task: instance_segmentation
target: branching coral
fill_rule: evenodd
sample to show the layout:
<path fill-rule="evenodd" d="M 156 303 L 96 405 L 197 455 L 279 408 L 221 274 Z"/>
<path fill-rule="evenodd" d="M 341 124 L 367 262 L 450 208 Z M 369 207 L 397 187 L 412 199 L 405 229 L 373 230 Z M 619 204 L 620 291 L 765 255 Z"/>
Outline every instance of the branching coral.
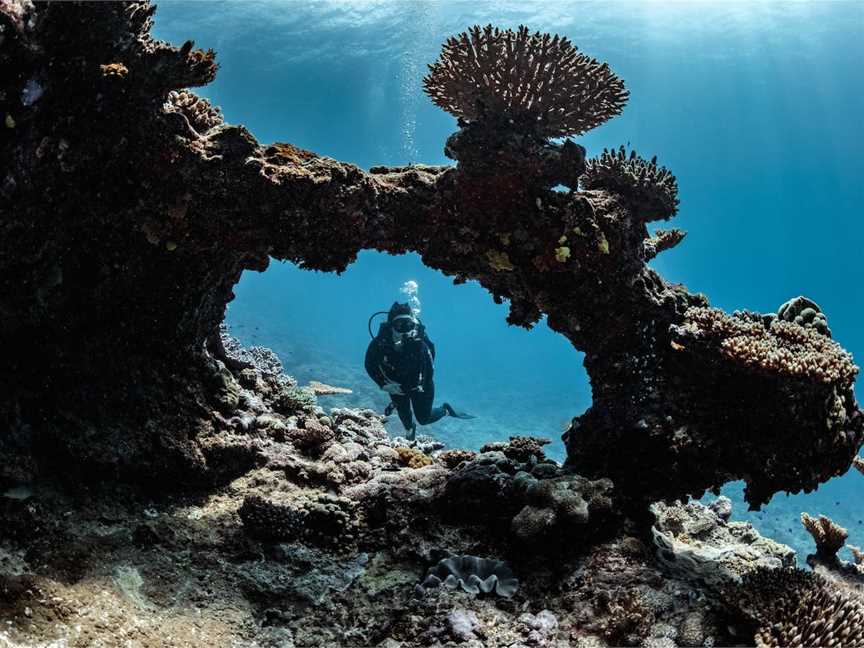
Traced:
<path fill-rule="evenodd" d="M 851 355 L 836 343 L 816 331 L 790 322 L 776 320 L 741 311 L 731 315 L 714 308 L 691 308 L 686 312 L 683 326 L 678 329 L 681 343 L 715 343 L 724 357 L 731 361 L 753 369 L 833 385 L 844 391 L 850 387 L 859 370 L 852 360 Z"/>
<path fill-rule="evenodd" d="M 815 541 L 818 555 L 824 560 L 835 560 L 838 551 L 843 547 L 848 536 L 848 531 L 841 527 L 822 514 L 818 518 L 814 518 L 805 513 L 801 513 L 801 520 L 802 524 Z"/>
<path fill-rule="evenodd" d="M 220 108 L 211 105 L 207 100 L 186 90 L 179 91 L 171 91 L 168 95 L 168 100 L 165 105 L 165 111 L 182 113 L 188 120 L 191 127 L 201 135 L 224 123 Z"/>
<path fill-rule="evenodd" d="M 813 646 L 860 648 L 864 647 L 864 603 L 835 589 L 819 576 L 796 569 L 761 569 L 745 576 L 741 585 L 729 590 L 727 600 L 758 626 L 755 638 L 757 646 L 767 648 L 805 648 Z"/>
<path fill-rule="evenodd" d="M 604 189 L 622 195 L 632 203 L 635 214 L 646 221 L 669 219 L 677 213 L 678 199 L 678 189 L 676 177 L 666 167 L 658 167 L 655 156 L 649 162 L 638 156 L 635 149 L 628 155 L 623 145 L 616 151 L 604 150 L 600 157 L 587 160 L 586 170 L 579 181 L 581 187 L 587 190 Z"/>
<path fill-rule="evenodd" d="M 579 53 L 568 39 L 555 35 L 530 33 L 527 27 L 503 31 L 489 25 L 485 27 L 474 26 L 468 32 L 449 38 L 443 46 L 440 59 L 430 66 L 430 72 L 424 79 L 424 88 L 435 104 L 457 117 L 473 122 L 492 121 L 505 124 L 550 138 L 584 133 L 620 113 L 629 96 L 623 83 L 605 64 Z"/>
<path fill-rule="evenodd" d="M 646 240 L 644 245 L 645 255 L 645 260 L 648 261 L 654 258 L 659 254 L 678 245 L 685 237 L 686 233 L 679 229 L 663 230 L 656 230 L 654 235 Z"/>

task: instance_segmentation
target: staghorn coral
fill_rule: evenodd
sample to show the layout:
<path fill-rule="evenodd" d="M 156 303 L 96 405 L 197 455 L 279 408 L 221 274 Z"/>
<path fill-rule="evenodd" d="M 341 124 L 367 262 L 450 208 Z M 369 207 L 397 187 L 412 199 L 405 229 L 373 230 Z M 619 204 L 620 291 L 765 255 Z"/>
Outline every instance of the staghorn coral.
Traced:
<path fill-rule="evenodd" d="M 605 64 L 579 53 L 567 38 L 531 32 L 522 25 L 516 31 L 487 27 L 476 26 L 446 41 L 439 60 L 429 66 L 430 71 L 423 81 L 425 90 L 435 104 L 457 117 L 470 122 L 495 121 L 550 138 L 584 133 L 620 113 L 629 95 L 622 82 Z"/>
<path fill-rule="evenodd" d="M 420 597 L 424 596 L 427 589 L 442 587 L 453 589 L 459 588 L 468 593 L 475 594 L 483 593 L 487 594 L 494 593 L 501 597 L 510 598 L 515 594 L 519 586 L 519 581 L 504 561 L 491 560 L 468 555 L 445 557 L 428 570 L 424 581 L 415 587 L 415 593 Z"/>
<path fill-rule="evenodd" d="M 817 548 L 817 555 L 823 560 L 833 561 L 837 559 L 837 553 L 845 544 L 848 534 L 846 529 L 841 527 L 824 515 L 814 518 L 802 512 L 801 517 L 802 524 L 814 540 Z"/>
<path fill-rule="evenodd" d="M 657 167 L 656 155 L 649 162 L 638 156 L 634 149 L 628 155 L 623 145 L 616 151 L 604 150 L 601 156 L 587 160 L 585 172 L 580 178 L 579 185 L 585 190 L 603 189 L 623 196 L 633 205 L 634 213 L 646 221 L 671 219 L 677 212 L 678 201 L 678 189 L 676 177 L 666 167 Z M 667 242 L 671 243 L 676 235 L 667 235 Z M 679 243 L 680 238 L 669 246 Z M 680 234 L 680 230 L 672 230 Z"/>
<path fill-rule="evenodd" d="M 453 450 L 444 451 L 437 455 L 436 459 L 450 469 L 454 469 L 464 462 L 471 461 L 476 455 L 476 453 L 472 451 L 463 449 L 451 449 Z"/>
<path fill-rule="evenodd" d="M 762 568 L 745 576 L 741 584 L 728 590 L 726 600 L 757 625 L 755 637 L 757 646 L 767 648 L 804 648 L 812 646 L 855 648 L 864 647 L 864 603 L 833 588 L 820 576 L 793 568 L 781 569 L 766 569 Z"/>
<path fill-rule="evenodd" d="M 433 464 L 433 459 L 418 449 L 403 446 L 399 446 L 394 449 L 398 457 L 398 461 L 404 466 L 414 469 L 418 469 Z"/>

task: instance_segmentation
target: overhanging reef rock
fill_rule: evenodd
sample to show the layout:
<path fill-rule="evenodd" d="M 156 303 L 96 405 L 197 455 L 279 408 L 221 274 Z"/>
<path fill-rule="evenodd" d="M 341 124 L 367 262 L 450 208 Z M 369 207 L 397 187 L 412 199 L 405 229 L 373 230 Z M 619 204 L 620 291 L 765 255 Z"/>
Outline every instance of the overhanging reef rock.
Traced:
<path fill-rule="evenodd" d="M 271 257 L 321 271 L 343 271 L 363 249 L 420 254 L 424 262 L 459 281 L 478 280 L 497 302 L 510 301 L 509 323 L 529 328 L 546 314 L 549 326 L 584 352 L 594 403 L 566 432 L 568 465 L 589 479 L 612 478 L 617 493 L 633 500 L 671 499 L 700 493 L 732 479 L 746 479 L 748 502 L 757 507 L 778 491 L 810 490 L 849 467 L 863 440 L 862 415 L 851 390 L 857 370 L 809 302 L 785 307 L 779 317 L 711 309 L 705 297 L 664 281 L 645 262 L 684 238 L 678 229 L 649 236 L 648 222 L 673 218 L 678 204 L 676 179 L 667 169 L 622 148 L 588 159 L 582 145 L 549 139 L 581 134 L 621 112 L 629 93 L 613 71 L 558 36 L 477 27 L 448 41 L 424 82 L 429 97 L 460 120 L 445 149 L 457 165 L 358 168 L 285 143 L 261 144 L 242 126 L 224 123 L 219 111 L 187 89 L 211 82 L 218 71 L 213 52 L 156 42 L 149 35 L 154 6 L 143 3 L 38 3 L 16 0 L 0 5 L 0 335 L 3 358 L 0 380 L 0 481 L 25 480 L 59 465 L 66 476 L 112 477 L 157 484 L 206 483 L 230 477 L 261 461 L 262 451 L 241 440 L 253 433 L 237 412 L 254 410 L 238 385 L 245 368 L 227 357 L 217 331 L 243 270 L 265 270 Z M 305 392 L 275 379 L 262 385 L 261 410 L 303 409 Z"/>

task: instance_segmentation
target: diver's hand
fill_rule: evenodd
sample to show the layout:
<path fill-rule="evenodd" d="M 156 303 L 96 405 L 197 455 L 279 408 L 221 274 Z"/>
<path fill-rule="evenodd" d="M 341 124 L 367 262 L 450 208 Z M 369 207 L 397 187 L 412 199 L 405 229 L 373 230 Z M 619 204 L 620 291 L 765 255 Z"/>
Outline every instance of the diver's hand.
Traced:
<path fill-rule="evenodd" d="M 388 382 L 381 386 L 382 390 L 392 395 L 405 395 L 400 385 L 395 382 Z"/>

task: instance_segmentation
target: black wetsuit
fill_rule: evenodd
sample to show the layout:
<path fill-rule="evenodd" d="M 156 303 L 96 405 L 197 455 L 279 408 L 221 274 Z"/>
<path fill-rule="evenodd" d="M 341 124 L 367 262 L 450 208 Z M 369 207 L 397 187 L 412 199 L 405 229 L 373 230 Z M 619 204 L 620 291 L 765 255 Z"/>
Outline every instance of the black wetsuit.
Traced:
<path fill-rule="evenodd" d="M 414 416 L 419 424 L 424 425 L 437 421 L 449 413 L 446 404 L 439 407 L 433 407 L 434 395 L 434 386 L 433 375 L 434 371 L 435 347 L 428 337 L 422 324 L 419 325 L 416 337 L 407 339 L 398 349 L 393 342 L 390 324 L 382 324 L 377 335 L 368 346 L 365 359 L 365 366 L 368 374 L 380 387 L 389 382 L 394 382 L 400 385 L 404 395 L 390 394 L 391 399 L 406 430 L 413 430 L 412 406 Z"/>

